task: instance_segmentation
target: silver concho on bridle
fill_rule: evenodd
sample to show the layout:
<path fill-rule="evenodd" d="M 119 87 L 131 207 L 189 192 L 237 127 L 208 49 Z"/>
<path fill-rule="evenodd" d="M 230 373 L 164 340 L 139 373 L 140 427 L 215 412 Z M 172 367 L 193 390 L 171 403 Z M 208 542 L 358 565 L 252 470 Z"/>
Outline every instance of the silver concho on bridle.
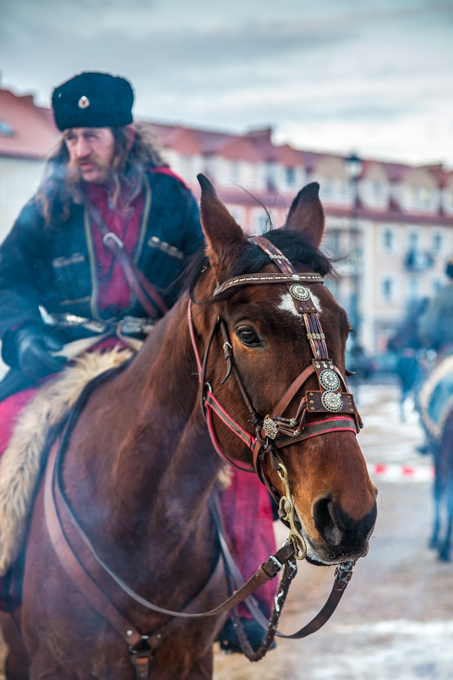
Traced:
<path fill-rule="evenodd" d="M 305 301 L 310 299 L 310 293 L 309 289 L 304 286 L 300 284 L 294 284 L 290 286 L 290 292 L 292 296 L 299 300 Z"/>
<path fill-rule="evenodd" d="M 321 372 L 319 376 L 320 383 L 323 389 L 332 392 L 334 392 L 338 390 L 340 386 L 340 381 L 339 377 L 336 372 L 330 369 L 326 369 Z"/>
<path fill-rule="evenodd" d="M 333 412 L 337 412 L 341 410 L 343 405 L 342 395 L 334 392 L 329 392 L 325 391 L 321 396 L 321 400 L 322 404 L 328 411 Z"/>

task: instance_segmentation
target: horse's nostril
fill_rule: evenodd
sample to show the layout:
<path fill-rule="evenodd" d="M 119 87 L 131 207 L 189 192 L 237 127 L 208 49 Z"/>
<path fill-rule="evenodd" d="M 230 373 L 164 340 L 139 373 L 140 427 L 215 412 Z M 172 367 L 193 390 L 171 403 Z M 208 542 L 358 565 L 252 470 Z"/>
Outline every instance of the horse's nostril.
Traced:
<path fill-rule="evenodd" d="M 314 503 L 313 510 L 313 517 L 315 528 L 328 544 L 334 546 L 339 545 L 342 539 L 342 533 L 335 520 L 334 513 L 335 508 L 334 503 L 329 496 L 318 500 Z"/>
<path fill-rule="evenodd" d="M 329 495 L 315 501 L 313 505 L 313 519 L 315 527 L 324 540 L 330 546 L 339 548 L 341 545 L 341 550 L 351 553 L 362 553 L 366 546 L 369 535 L 373 528 L 376 518 L 376 503 L 373 507 L 365 516 L 358 520 L 354 519 L 342 508 L 340 504 L 333 501 L 332 497 Z"/>

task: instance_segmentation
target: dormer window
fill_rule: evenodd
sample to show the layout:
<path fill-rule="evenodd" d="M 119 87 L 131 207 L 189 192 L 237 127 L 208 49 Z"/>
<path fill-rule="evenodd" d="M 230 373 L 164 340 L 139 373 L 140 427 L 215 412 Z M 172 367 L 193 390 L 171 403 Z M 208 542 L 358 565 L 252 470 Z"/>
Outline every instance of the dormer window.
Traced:
<path fill-rule="evenodd" d="M 384 195 L 384 184 L 381 182 L 373 182 L 372 185 L 372 191 L 373 199 L 378 202 L 379 202 L 383 199 Z"/>
<path fill-rule="evenodd" d="M 429 208 L 431 204 L 432 197 L 432 193 L 430 188 L 421 186 L 414 186 L 412 189 L 412 200 L 414 208 L 424 209 Z"/>

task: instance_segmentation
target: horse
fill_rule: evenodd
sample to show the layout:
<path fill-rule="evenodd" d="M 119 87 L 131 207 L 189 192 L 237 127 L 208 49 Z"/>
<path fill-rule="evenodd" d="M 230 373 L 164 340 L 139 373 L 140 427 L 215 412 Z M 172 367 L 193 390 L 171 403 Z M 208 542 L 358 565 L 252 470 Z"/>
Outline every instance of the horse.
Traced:
<path fill-rule="evenodd" d="M 429 548 L 436 550 L 439 561 L 451 562 L 453 519 L 453 358 L 440 352 L 435 361 L 418 361 L 419 368 L 410 386 L 414 393 L 414 403 L 426 436 L 426 443 L 419 449 L 423 454 L 430 453 L 433 459 L 435 476 L 433 486 L 434 514 L 432 530 L 428 542 Z M 400 351 L 407 347 L 420 353 L 421 347 L 417 332 L 417 320 L 428 308 L 429 298 L 423 298 L 412 306 L 396 333 L 389 341 L 389 349 Z"/>
<path fill-rule="evenodd" d="M 318 566 L 342 565 L 366 555 L 376 518 L 376 492 L 355 435 L 356 410 L 345 386 L 345 345 L 349 330 L 347 316 L 321 281 L 331 265 L 319 249 L 324 231 L 324 215 L 315 182 L 304 187 L 293 200 L 284 227 L 264 234 L 273 251 L 266 251 L 248 238 L 222 203 L 208 179 L 201 174 L 201 218 L 207 248 L 195 261 L 184 292 L 171 310 L 157 324 L 134 359 L 89 387 L 77 411 L 50 450 L 49 461 L 33 505 L 26 546 L 20 626 L 30 663 L 27 677 L 65 680 L 154 678 L 162 680 L 207 680 L 212 677 L 213 644 L 226 617 L 173 619 L 166 610 L 188 611 L 197 597 L 195 611 L 201 613 L 220 604 L 228 594 L 225 580 L 218 568 L 218 540 L 210 503 L 220 467 L 225 464 L 215 449 L 240 469 L 258 470 L 277 497 L 285 497 L 285 483 L 289 484 L 307 561 Z M 92 549 L 99 559 L 92 575 L 94 592 L 91 602 L 71 570 L 82 572 L 85 556 Z M 59 542 L 77 543 L 75 521 L 85 537 L 72 556 L 82 567 L 58 559 L 55 545 Z M 271 454 L 272 427 L 285 421 L 288 443 L 278 451 L 278 466 Z M 133 662 L 150 639 L 158 642 L 146 671 Z M 295 294 L 323 323 L 323 332 L 306 326 L 309 314 L 298 311 Z M 51 514 L 60 512 L 63 495 L 71 514 L 60 517 L 63 532 L 55 537 Z M 120 622 L 117 627 L 104 617 L 96 598 L 112 605 Z M 320 346 L 330 349 L 323 367 L 311 354 Z M 65 444 L 60 469 L 51 473 L 50 461 Z M 335 418 L 349 412 L 349 426 L 335 427 Z M 290 261 L 295 269 L 285 275 L 274 264 Z M 288 418 L 269 417 L 283 401 Z M 258 441 L 259 463 L 253 466 L 251 440 Z M 219 407 L 205 419 L 208 396 Z M 250 544 L 253 551 L 254 517 L 250 517 Z M 142 604 L 146 599 L 162 611 L 151 610 Z M 303 386 L 308 390 L 302 400 L 296 397 Z M 300 431 L 322 428 L 304 437 Z M 290 295 L 287 285 L 298 283 Z M 230 422 L 216 413 L 229 414 Z"/>

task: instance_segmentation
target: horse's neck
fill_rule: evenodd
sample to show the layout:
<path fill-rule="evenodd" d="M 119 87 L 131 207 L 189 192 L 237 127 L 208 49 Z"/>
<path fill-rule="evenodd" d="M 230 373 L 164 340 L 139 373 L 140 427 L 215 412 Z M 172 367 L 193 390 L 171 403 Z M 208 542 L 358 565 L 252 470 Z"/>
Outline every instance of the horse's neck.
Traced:
<path fill-rule="evenodd" d="M 141 351 L 127 369 L 113 381 L 104 385 L 91 396 L 87 411 L 79 424 L 79 435 L 74 442 L 76 450 L 68 461 L 66 477 L 70 494 L 77 497 L 82 519 L 92 526 L 99 539 L 117 545 L 137 545 L 141 542 L 155 543 L 162 536 L 171 537 L 172 547 L 176 554 L 190 536 L 199 531 L 199 518 L 206 512 L 207 500 L 219 468 L 219 461 L 213 452 L 198 404 L 198 377 L 186 319 L 187 303 L 182 300 L 154 330 Z M 78 454 L 84 458 L 82 467 L 87 483 L 85 492 L 71 488 L 71 467 L 75 479 L 81 479 L 77 458 Z M 98 513 L 98 530 L 93 524 L 94 511 Z M 100 535 L 108 525 L 108 537 Z M 83 504 L 88 502 L 91 507 L 84 512 Z"/>

